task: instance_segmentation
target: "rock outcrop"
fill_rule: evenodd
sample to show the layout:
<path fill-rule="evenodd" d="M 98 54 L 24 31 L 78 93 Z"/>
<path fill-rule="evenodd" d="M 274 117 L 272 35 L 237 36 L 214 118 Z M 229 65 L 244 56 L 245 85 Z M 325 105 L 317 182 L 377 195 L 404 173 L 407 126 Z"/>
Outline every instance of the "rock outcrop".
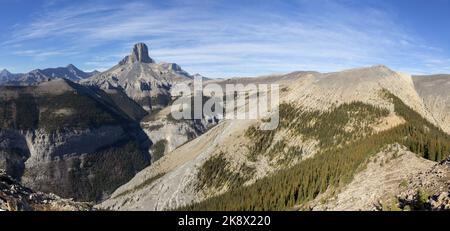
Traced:
<path fill-rule="evenodd" d="M 36 192 L 28 188 L 23 186 L 13 178 L 9 176 L 2 170 L 0 170 L 0 211 L 88 211 L 93 210 L 93 206 L 89 203 L 75 202 L 71 199 L 64 199 L 52 193 L 49 194 L 40 192 Z"/>
<path fill-rule="evenodd" d="M 397 144 L 388 146 L 383 150 L 372 157 L 360 173 L 358 173 L 350 183 L 341 189 L 331 189 L 300 208 L 304 210 L 351 211 L 403 210 L 450 210 L 450 158 L 439 163 L 427 160 L 407 150 L 407 148 Z"/>
<path fill-rule="evenodd" d="M 154 63 L 154 59 L 153 61 L 149 56 L 149 53 L 147 45 L 143 43 L 138 43 L 136 44 L 135 44 L 130 55 L 126 56 L 119 64 L 123 65 L 124 64 L 131 64 L 136 62 L 145 63 Z"/>
<path fill-rule="evenodd" d="M 406 181 L 404 190 L 396 196 L 396 207 L 405 210 L 450 210 L 450 157 L 439 163 L 435 164 L 430 168 L 415 175 Z"/>

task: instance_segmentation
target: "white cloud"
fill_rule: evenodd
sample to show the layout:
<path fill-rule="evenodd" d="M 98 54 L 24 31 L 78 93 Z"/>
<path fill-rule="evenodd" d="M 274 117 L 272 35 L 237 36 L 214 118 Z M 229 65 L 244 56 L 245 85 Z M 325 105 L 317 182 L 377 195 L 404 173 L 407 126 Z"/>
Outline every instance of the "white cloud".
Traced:
<path fill-rule="evenodd" d="M 59 50 L 16 50 L 18 51 L 14 51 L 13 54 L 21 56 L 40 57 L 58 56 L 67 55 L 76 54 L 76 52 L 70 52 Z"/>

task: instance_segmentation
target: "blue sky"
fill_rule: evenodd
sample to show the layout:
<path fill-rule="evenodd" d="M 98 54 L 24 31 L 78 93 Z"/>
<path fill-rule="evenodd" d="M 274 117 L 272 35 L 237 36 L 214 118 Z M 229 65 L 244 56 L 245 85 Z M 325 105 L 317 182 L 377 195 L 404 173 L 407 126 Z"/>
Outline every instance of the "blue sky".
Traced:
<path fill-rule="evenodd" d="M 116 64 L 123 56 L 127 55 L 135 42 L 146 42 L 150 48 L 150 56 L 158 61 L 176 62 L 190 73 L 198 73 L 211 77 L 253 76 L 275 73 L 285 73 L 298 70 L 335 71 L 356 67 L 384 64 L 396 70 L 415 74 L 436 73 L 450 73 L 450 0 L 393 0 L 389 1 L 373 0 L 317 0 L 277 1 L 273 0 L 245 1 L 241 0 L 207 1 L 129 1 L 99 0 L 89 1 L 53 0 L 0 0 L 0 69 L 6 68 L 13 72 L 24 72 L 37 68 L 63 66 L 72 63 L 84 70 L 104 70 Z"/>

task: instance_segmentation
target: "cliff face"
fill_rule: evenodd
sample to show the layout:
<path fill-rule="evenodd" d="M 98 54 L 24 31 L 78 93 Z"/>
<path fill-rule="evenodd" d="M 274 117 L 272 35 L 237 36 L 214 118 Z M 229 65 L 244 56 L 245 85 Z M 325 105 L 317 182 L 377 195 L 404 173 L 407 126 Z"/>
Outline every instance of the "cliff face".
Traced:
<path fill-rule="evenodd" d="M 69 197 L 84 201 L 101 200 L 108 196 L 113 190 L 129 180 L 140 170 L 150 164 L 150 157 L 148 152 L 150 143 L 145 133 L 140 129 L 139 124 L 105 95 L 65 80 L 54 80 L 36 87 L 18 88 L 4 88 L 0 97 L 1 108 L 0 129 L 0 168 L 5 170 L 14 178 L 21 181 L 24 185 L 43 192 L 52 192 L 64 197 Z"/>

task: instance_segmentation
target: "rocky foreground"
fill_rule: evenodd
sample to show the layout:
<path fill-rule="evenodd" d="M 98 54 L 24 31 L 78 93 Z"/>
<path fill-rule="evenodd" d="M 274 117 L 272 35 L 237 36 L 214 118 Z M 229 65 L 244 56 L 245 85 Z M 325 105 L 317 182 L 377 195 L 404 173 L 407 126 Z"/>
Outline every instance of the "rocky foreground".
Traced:
<path fill-rule="evenodd" d="M 0 211 L 88 211 L 92 210 L 92 205 L 88 203 L 75 202 L 70 199 L 63 199 L 54 194 L 48 194 L 40 192 L 36 192 L 23 186 L 9 176 L 2 170 L 0 170 Z"/>
<path fill-rule="evenodd" d="M 407 210 L 431 210 L 435 211 L 444 210 L 450 210 L 450 158 L 447 158 L 426 171 L 419 174 L 411 178 L 407 184 L 407 190 L 404 190 L 401 194 L 397 195 L 397 205 L 400 209 Z"/>
<path fill-rule="evenodd" d="M 389 146 L 371 158 L 363 170 L 355 176 L 351 183 L 347 185 L 342 189 L 335 191 L 330 190 L 317 198 L 302 210 L 339 211 L 393 211 L 428 210 L 436 211 L 445 210 L 450 210 L 450 157 L 439 163 L 427 160 L 410 151 L 398 144 L 394 144 Z"/>

